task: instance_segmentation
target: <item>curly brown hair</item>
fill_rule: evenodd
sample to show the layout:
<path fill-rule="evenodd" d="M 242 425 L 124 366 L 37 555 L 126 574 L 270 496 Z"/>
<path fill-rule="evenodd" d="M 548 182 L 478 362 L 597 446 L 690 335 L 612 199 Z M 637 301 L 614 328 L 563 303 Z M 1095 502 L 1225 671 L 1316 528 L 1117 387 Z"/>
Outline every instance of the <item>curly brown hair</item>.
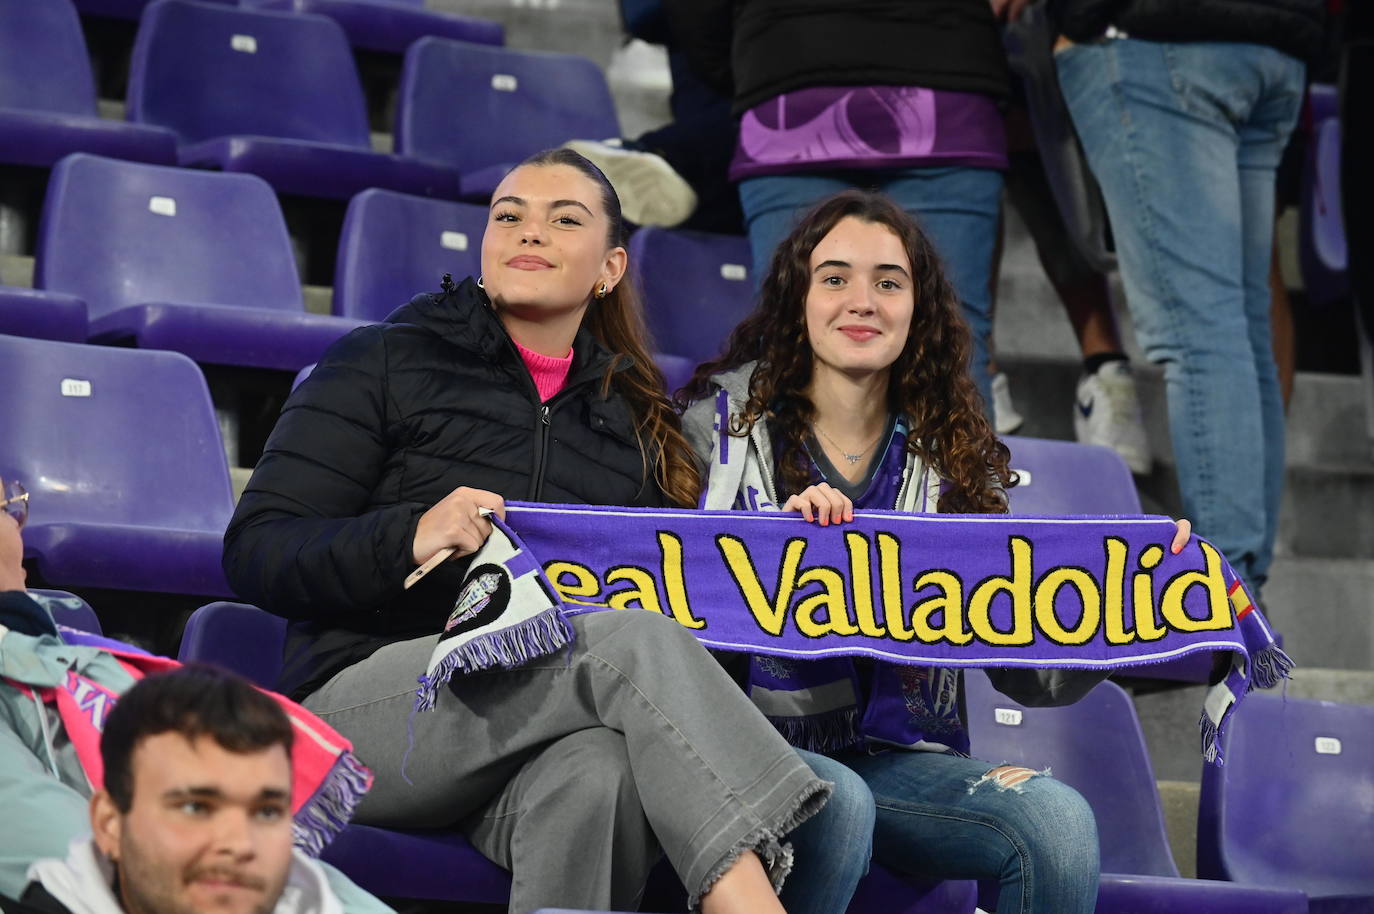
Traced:
<path fill-rule="evenodd" d="M 649 336 L 640 300 L 629 273 L 603 298 L 593 300 L 582 322 L 594 338 L 615 355 L 602 380 L 603 394 L 613 386 L 627 399 L 636 418 L 636 430 L 647 465 L 652 460 L 655 481 L 671 503 L 683 507 L 695 507 L 702 480 L 690 446 L 682 434 L 680 418 L 666 392 L 666 380 L 650 355 Z M 540 151 L 515 167 L 562 165 L 575 168 L 598 185 L 602 205 L 608 218 L 607 248 L 627 245 L 627 234 L 619 198 L 612 184 L 595 164 L 574 151 L 559 148 Z"/>
<path fill-rule="evenodd" d="M 709 394 L 711 375 L 755 361 L 746 406 L 729 432 L 743 437 L 759 419 L 767 420 L 777 456 L 782 500 L 810 485 L 803 443 L 816 413 L 807 391 L 812 379 L 813 360 L 804 309 L 811 278 L 810 258 L 815 248 L 842 219 L 849 217 L 886 226 L 901 240 L 913 270 L 915 306 L 905 346 L 889 370 L 888 408 L 905 416 L 910 430 L 906 447 L 947 481 L 937 505 L 942 513 L 1006 513 L 1005 490 L 1017 482 L 1009 466 L 1009 450 L 995 435 L 968 370 L 972 341 L 959 302 L 931 242 L 914 220 L 883 194 L 850 189 L 825 199 L 806 214 L 775 251 L 754 311 L 732 331 L 722 356 L 699 366 L 689 384 L 676 394 L 680 408 Z"/>

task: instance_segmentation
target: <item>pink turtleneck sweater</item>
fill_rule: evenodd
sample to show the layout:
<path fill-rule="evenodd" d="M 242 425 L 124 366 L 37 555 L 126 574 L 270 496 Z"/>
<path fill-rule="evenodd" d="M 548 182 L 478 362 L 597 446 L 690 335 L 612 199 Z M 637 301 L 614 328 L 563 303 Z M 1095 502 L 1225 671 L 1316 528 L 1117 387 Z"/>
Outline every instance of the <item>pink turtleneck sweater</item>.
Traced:
<path fill-rule="evenodd" d="M 564 387 L 573 361 L 573 352 L 570 350 L 566 357 L 559 358 L 546 356 L 525 348 L 516 342 L 516 346 L 535 383 L 541 402 L 549 400 Z"/>

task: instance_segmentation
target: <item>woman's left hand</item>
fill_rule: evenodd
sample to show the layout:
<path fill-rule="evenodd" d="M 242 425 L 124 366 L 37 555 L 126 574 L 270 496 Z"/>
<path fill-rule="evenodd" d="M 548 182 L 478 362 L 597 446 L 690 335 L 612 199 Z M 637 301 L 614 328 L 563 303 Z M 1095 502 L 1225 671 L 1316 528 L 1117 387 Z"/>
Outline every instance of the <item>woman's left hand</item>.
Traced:
<path fill-rule="evenodd" d="M 1171 553 L 1176 555 L 1180 553 L 1187 544 L 1192 534 L 1192 526 L 1190 521 L 1186 519 L 1180 519 L 1176 521 L 1176 533 L 1171 545 Z"/>

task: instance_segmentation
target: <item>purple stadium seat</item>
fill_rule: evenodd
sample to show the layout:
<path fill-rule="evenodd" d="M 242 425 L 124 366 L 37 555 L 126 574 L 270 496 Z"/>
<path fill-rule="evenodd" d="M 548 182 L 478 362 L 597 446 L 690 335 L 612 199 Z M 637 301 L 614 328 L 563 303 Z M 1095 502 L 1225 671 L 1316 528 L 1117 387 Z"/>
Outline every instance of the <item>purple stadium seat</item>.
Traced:
<path fill-rule="evenodd" d="M 167 130 L 100 119 L 97 115 L 96 92 L 86 46 L 76 12 L 69 0 L 0 0 L 0 163 L 47 167 L 71 152 L 85 151 L 138 161 L 170 164 L 176 161 L 175 136 Z"/>
<path fill-rule="evenodd" d="M 233 497 L 217 421 L 201 371 L 183 355 L 0 337 L 0 414 L 5 417 L 5 434 L 0 439 L 0 475 L 22 481 L 32 494 L 29 521 L 24 532 L 25 558 L 35 560 L 41 578 L 54 586 L 104 588 L 209 596 L 230 594 L 220 566 L 223 533 L 233 509 Z"/>
<path fill-rule="evenodd" d="M 334 284 L 334 314 L 361 320 L 380 321 L 419 292 L 438 290 L 443 273 L 451 273 L 456 280 L 481 274 L 480 256 L 482 236 L 489 216 L 485 206 L 422 198 L 372 188 L 359 194 L 349 203 L 340 240 Z"/>
<path fill-rule="evenodd" d="M 52 172 L 36 252 L 35 287 L 81 298 L 89 308 L 93 341 L 132 343 L 142 348 L 176 350 L 202 362 L 292 371 L 316 360 L 331 343 L 361 322 L 305 312 L 291 247 L 277 201 L 270 188 L 258 177 L 128 163 L 79 154 L 63 159 Z"/>
<path fill-rule="evenodd" d="M 414 43 L 406 53 L 397 111 L 394 147 L 398 153 L 453 166 L 461 173 L 461 196 L 484 204 L 508 169 L 535 152 L 578 138 L 602 139 L 621 135 L 613 102 L 602 70 L 592 61 L 572 55 L 514 50 L 426 37 Z"/>
<path fill-rule="evenodd" d="M 666 389 L 670 396 L 689 382 L 697 364 L 695 360 L 681 356 L 662 353 L 654 353 L 653 358 L 655 363 L 665 376 Z"/>
<path fill-rule="evenodd" d="M 1011 465 L 1020 477 L 1020 483 L 1008 492 L 1010 512 L 1015 515 L 1059 514 L 1136 515 L 1141 513 L 1140 501 L 1131 473 L 1121 458 L 1109 448 L 1081 443 L 1005 435 L 1003 441 L 1011 451 Z M 1206 682 L 1212 670 L 1212 655 L 1201 653 L 1162 663 L 1132 668 L 1128 675 L 1177 681 Z"/>
<path fill-rule="evenodd" d="M 75 5 L 82 15 L 127 20 L 138 20 L 152 0 L 75 0 Z M 206 0 L 206 2 L 233 4 L 236 0 Z"/>
<path fill-rule="evenodd" d="M 39 595 L 59 602 L 50 603 L 49 607 L 53 613 L 54 621 L 59 625 L 96 635 L 102 634 L 102 628 L 94 609 L 82 598 L 66 591 L 42 589 L 32 589 L 27 592 L 33 595 Z"/>
<path fill-rule="evenodd" d="M 971 744 L 976 757 L 1037 769 L 1051 769 L 1055 777 L 1078 790 L 1093 808 L 1098 825 L 1102 874 L 1096 911 L 1100 914 L 1145 914 L 1188 911 L 1192 914 L 1301 914 L 1308 910 L 1305 895 L 1295 889 L 1263 889 L 1223 882 L 1180 878 L 1168 846 L 1158 792 L 1140 726 L 1130 698 L 1116 683 L 1103 682 L 1076 704 L 1061 708 L 1026 708 L 996 692 L 983 672 L 969 669 L 965 675 Z"/>
<path fill-rule="evenodd" d="M 1313 914 L 1350 914 L 1374 912 L 1374 707 L 1251 694 L 1241 706 L 1223 738 L 1224 767 L 1204 769 L 1197 837 L 1199 874 L 1253 886 L 1292 886 L 1307 892 Z"/>
<path fill-rule="evenodd" d="M 77 297 L 14 287 L 0 286 L 0 333 L 63 342 L 85 342 L 89 332 L 86 303 Z"/>
<path fill-rule="evenodd" d="M 129 120 L 171 128 L 177 135 L 180 164 L 260 175 L 282 193 L 344 200 L 366 187 L 383 187 L 418 194 L 452 196 L 458 192 L 457 174 L 450 166 L 372 152 L 364 98 L 347 39 L 339 25 L 327 17 L 235 8 L 186 0 L 159 0 L 145 9 L 130 62 L 127 113 Z"/>
<path fill-rule="evenodd" d="M 646 227 L 635 232 L 630 241 L 630 258 L 642 283 L 647 324 L 659 350 L 700 362 L 717 356 L 728 334 L 754 306 L 754 285 L 747 272 L 753 259 L 745 237 Z"/>
<path fill-rule="evenodd" d="M 428 36 L 500 46 L 504 43 L 504 27 L 497 22 L 425 9 L 425 0 L 241 0 L 240 6 L 325 15 L 338 22 L 355 48 L 401 54 L 416 40 Z"/>

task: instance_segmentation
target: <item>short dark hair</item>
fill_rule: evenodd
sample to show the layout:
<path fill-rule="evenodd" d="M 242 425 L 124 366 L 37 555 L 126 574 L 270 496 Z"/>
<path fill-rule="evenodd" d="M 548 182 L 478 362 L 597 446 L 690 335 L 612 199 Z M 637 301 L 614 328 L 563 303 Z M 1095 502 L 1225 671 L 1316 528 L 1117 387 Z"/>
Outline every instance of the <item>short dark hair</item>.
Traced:
<path fill-rule="evenodd" d="M 169 732 L 177 732 L 190 741 L 207 735 L 226 751 L 251 754 L 280 744 L 290 754 L 293 737 L 292 723 L 276 700 L 236 674 L 208 665 L 190 664 L 168 672 L 147 676 L 125 692 L 107 718 L 101 741 L 105 788 L 122 814 L 130 810 L 133 797 L 132 755 L 143 739 Z"/>

